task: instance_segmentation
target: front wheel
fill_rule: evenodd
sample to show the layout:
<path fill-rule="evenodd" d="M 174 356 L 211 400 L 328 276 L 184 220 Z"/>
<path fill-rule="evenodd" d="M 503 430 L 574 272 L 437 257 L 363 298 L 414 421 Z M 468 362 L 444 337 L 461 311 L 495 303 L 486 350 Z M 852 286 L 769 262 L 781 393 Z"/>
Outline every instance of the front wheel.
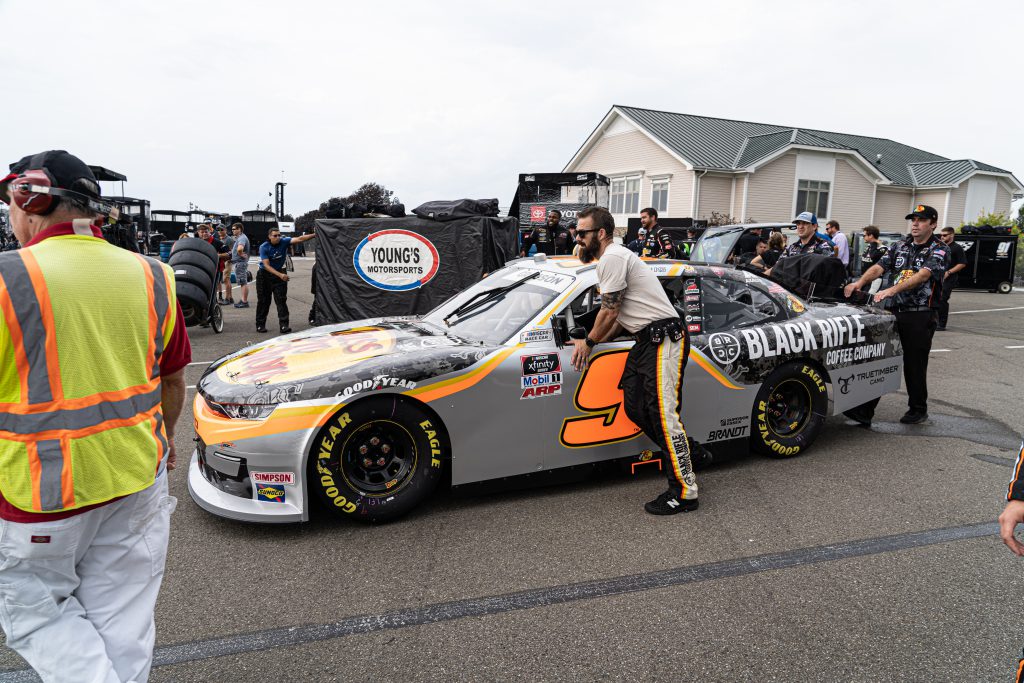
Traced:
<path fill-rule="evenodd" d="M 441 424 L 418 404 L 396 396 L 386 396 L 360 401 L 337 412 L 319 432 L 310 457 L 310 487 L 328 510 L 335 516 L 369 522 L 384 522 L 400 517 L 422 502 L 435 488 L 440 477 L 446 448 Z"/>
<path fill-rule="evenodd" d="M 783 458 L 795 456 L 810 446 L 816 438 L 824 424 L 828 405 L 827 388 L 820 372 L 812 365 L 800 362 L 793 362 L 781 366 L 771 373 L 762 386 L 755 401 L 752 417 L 753 432 L 751 436 L 751 449 L 770 457 Z"/>

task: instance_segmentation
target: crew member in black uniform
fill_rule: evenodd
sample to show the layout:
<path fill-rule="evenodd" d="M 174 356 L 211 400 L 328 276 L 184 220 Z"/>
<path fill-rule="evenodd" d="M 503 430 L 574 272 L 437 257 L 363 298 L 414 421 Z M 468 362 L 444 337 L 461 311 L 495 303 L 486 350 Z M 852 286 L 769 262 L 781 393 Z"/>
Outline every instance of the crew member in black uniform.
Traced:
<path fill-rule="evenodd" d="M 554 210 L 548 214 L 548 225 L 550 233 L 554 246 L 554 255 L 568 255 L 572 253 L 575 239 L 570 225 L 564 225 L 560 223 L 561 218 L 561 214 L 559 210 Z M 552 223 L 552 214 L 556 214 L 557 216 Z"/>
<path fill-rule="evenodd" d="M 930 206 L 918 205 L 906 218 L 912 221 L 910 236 L 894 245 L 884 256 L 855 282 L 847 285 L 844 291 L 847 297 L 887 272 L 892 272 L 895 284 L 876 293 L 873 301 L 880 303 L 889 300 L 897 321 L 897 327 L 903 349 L 904 377 L 908 395 L 908 411 L 899 420 L 905 424 L 917 424 L 927 420 L 927 368 L 933 335 L 937 325 L 937 311 L 941 296 L 941 285 L 948 257 L 946 246 L 933 235 L 937 220 L 937 211 Z M 875 399 L 843 414 L 864 426 L 869 426 L 879 399 Z"/>
<path fill-rule="evenodd" d="M 689 339 L 685 326 L 658 279 L 633 252 L 613 242 L 614 220 L 609 211 L 601 207 L 590 207 L 580 212 L 577 234 L 581 259 L 585 264 L 598 260 L 597 273 L 601 295 L 601 308 L 591 331 L 585 339 L 574 339 L 573 365 L 578 371 L 584 368 L 596 343 L 613 340 L 622 329 L 635 336 L 636 342 L 629 352 L 620 383 L 623 392 L 625 413 L 662 449 L 664 468 L 668 478 L 668 490 L 644 506 L 650 514 L 666 515 L 698 509 L 698 489 L 691 462 L 690 445 L 680 415 L 680 400 L 684 368 L 689 350 Z"/>
<path fill-rule="evenodd" d="M 646 238 L 641 249 L 640 256 L 645 257 L 666 258 L 673 259 L 680 258 L 679 250 L 675 246 L 669 233 L 658 226 L 658 211 L 652 207 L 642 209 L 640 216 L 641 225 L 646 231 Z"/>
<path fill-rule="evenodd" d="M 949 312 L 949 300 L 953 290 L 958 284 L 958 273 L 966 268 L 967 259 L 964 249 L 955 242 L 955 230 L 951 227 L 946 227 L 941 230 L 939 238 L 948 248 L 949 257 L 948 268 L 945 273 L 942 283 L 942 292 L 941 301 L 938 313 L 938 330 L 942 331 L 946 329 Z"/>
<path fill-rule="evenodd" d="M 863 227 L 862 236 L 866 246 L 861 258 L 862 262 L 861 272 L 865 273 L 883 257 L 889 249 L 879 241 L 880 233 L 879 229 L 873 225 Z"/>
<path fill-rule="evenodd" d="M 803 212 L 794 219 L 797 235 L 799 239 L 790 244 L 783 250 L 776 263 L 780 262 L 786 258 L 804 254 L 814 253 L 827 256 L 834 256 L 834 250 L 831 244 L 817 234 L 815 224 L 811 221 L 815 218 L 811 212 Z M 772 268 L 764 272 L 766 276 L 770 275 Z"/>

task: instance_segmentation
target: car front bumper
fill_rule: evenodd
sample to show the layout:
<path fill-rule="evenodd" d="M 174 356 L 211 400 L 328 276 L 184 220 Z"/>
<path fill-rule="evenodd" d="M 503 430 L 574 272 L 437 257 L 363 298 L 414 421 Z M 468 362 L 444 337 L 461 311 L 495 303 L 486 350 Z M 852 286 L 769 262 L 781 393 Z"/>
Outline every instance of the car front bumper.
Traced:
<path fill-rule="evenodd" d="M 213 514 L 231 519 L 264 523 L 279 523 L 300 522 L 308 519 L 301 504 L 304 499 L 301 488 L 302 484 L 301 478 L 296 478 L 295 484 L 281 486 L 284 492 L 284 502 L 275 502 L 255 499 L 256 492 L 251 493 L 253 497 L 245 498 L 218 488 L 204 474 L 200 464 L 198 451 L 193 451 L 188 473 L 188 490 L 194 501 L 203 509 Z"/>

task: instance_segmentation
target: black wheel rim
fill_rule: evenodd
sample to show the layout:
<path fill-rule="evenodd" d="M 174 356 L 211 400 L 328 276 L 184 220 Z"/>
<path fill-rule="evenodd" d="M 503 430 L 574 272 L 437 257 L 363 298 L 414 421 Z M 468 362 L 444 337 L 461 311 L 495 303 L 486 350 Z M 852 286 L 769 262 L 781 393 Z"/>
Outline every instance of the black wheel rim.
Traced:
<path fill-rule="evenodd" d="M 766 401 L 766 417 L 769 428 L 779 437 L 792 437 L 797 435 L 806 427 L 812 412 L 812 401 L 810 391 L 802 381 L 795 379 L 787 379 L 775 386 Z"/>
<path fill-rule="evenodd" d="M 411 435 L 401 424 L 388 420 L 373 420 L 361 426 L 344 443 L 341 454 L 341 473 L 352 488 L 366 495 L 373 496 L 391 495 L 400 490 L 409 482 L 415 470 L 417 457 L 415 443 Z"/>

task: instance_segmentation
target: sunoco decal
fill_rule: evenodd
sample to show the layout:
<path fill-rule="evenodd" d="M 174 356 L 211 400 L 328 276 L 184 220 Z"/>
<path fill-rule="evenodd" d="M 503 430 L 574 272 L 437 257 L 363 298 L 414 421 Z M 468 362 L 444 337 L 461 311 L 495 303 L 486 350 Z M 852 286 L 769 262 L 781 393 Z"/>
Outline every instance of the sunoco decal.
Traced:
<path fill-rule="evenodd" d="M 369 235 L 356 247 L 353 256 L 354 267 L 359 276 L 370 285 L 383 290 L 402 291 L 416 289 L 428 283 L 437 273 L 439 266 L 439 255 L 434 245 L 424 236 L 407 230 L 392 229 L 375 232 Z"/>
<path fill-rule="evenodd" d="M 266 484 L 257 486 L 257 500 L 280 503 L 285 503 L 285 490 L 283 486 L 279 485 Z"/>

